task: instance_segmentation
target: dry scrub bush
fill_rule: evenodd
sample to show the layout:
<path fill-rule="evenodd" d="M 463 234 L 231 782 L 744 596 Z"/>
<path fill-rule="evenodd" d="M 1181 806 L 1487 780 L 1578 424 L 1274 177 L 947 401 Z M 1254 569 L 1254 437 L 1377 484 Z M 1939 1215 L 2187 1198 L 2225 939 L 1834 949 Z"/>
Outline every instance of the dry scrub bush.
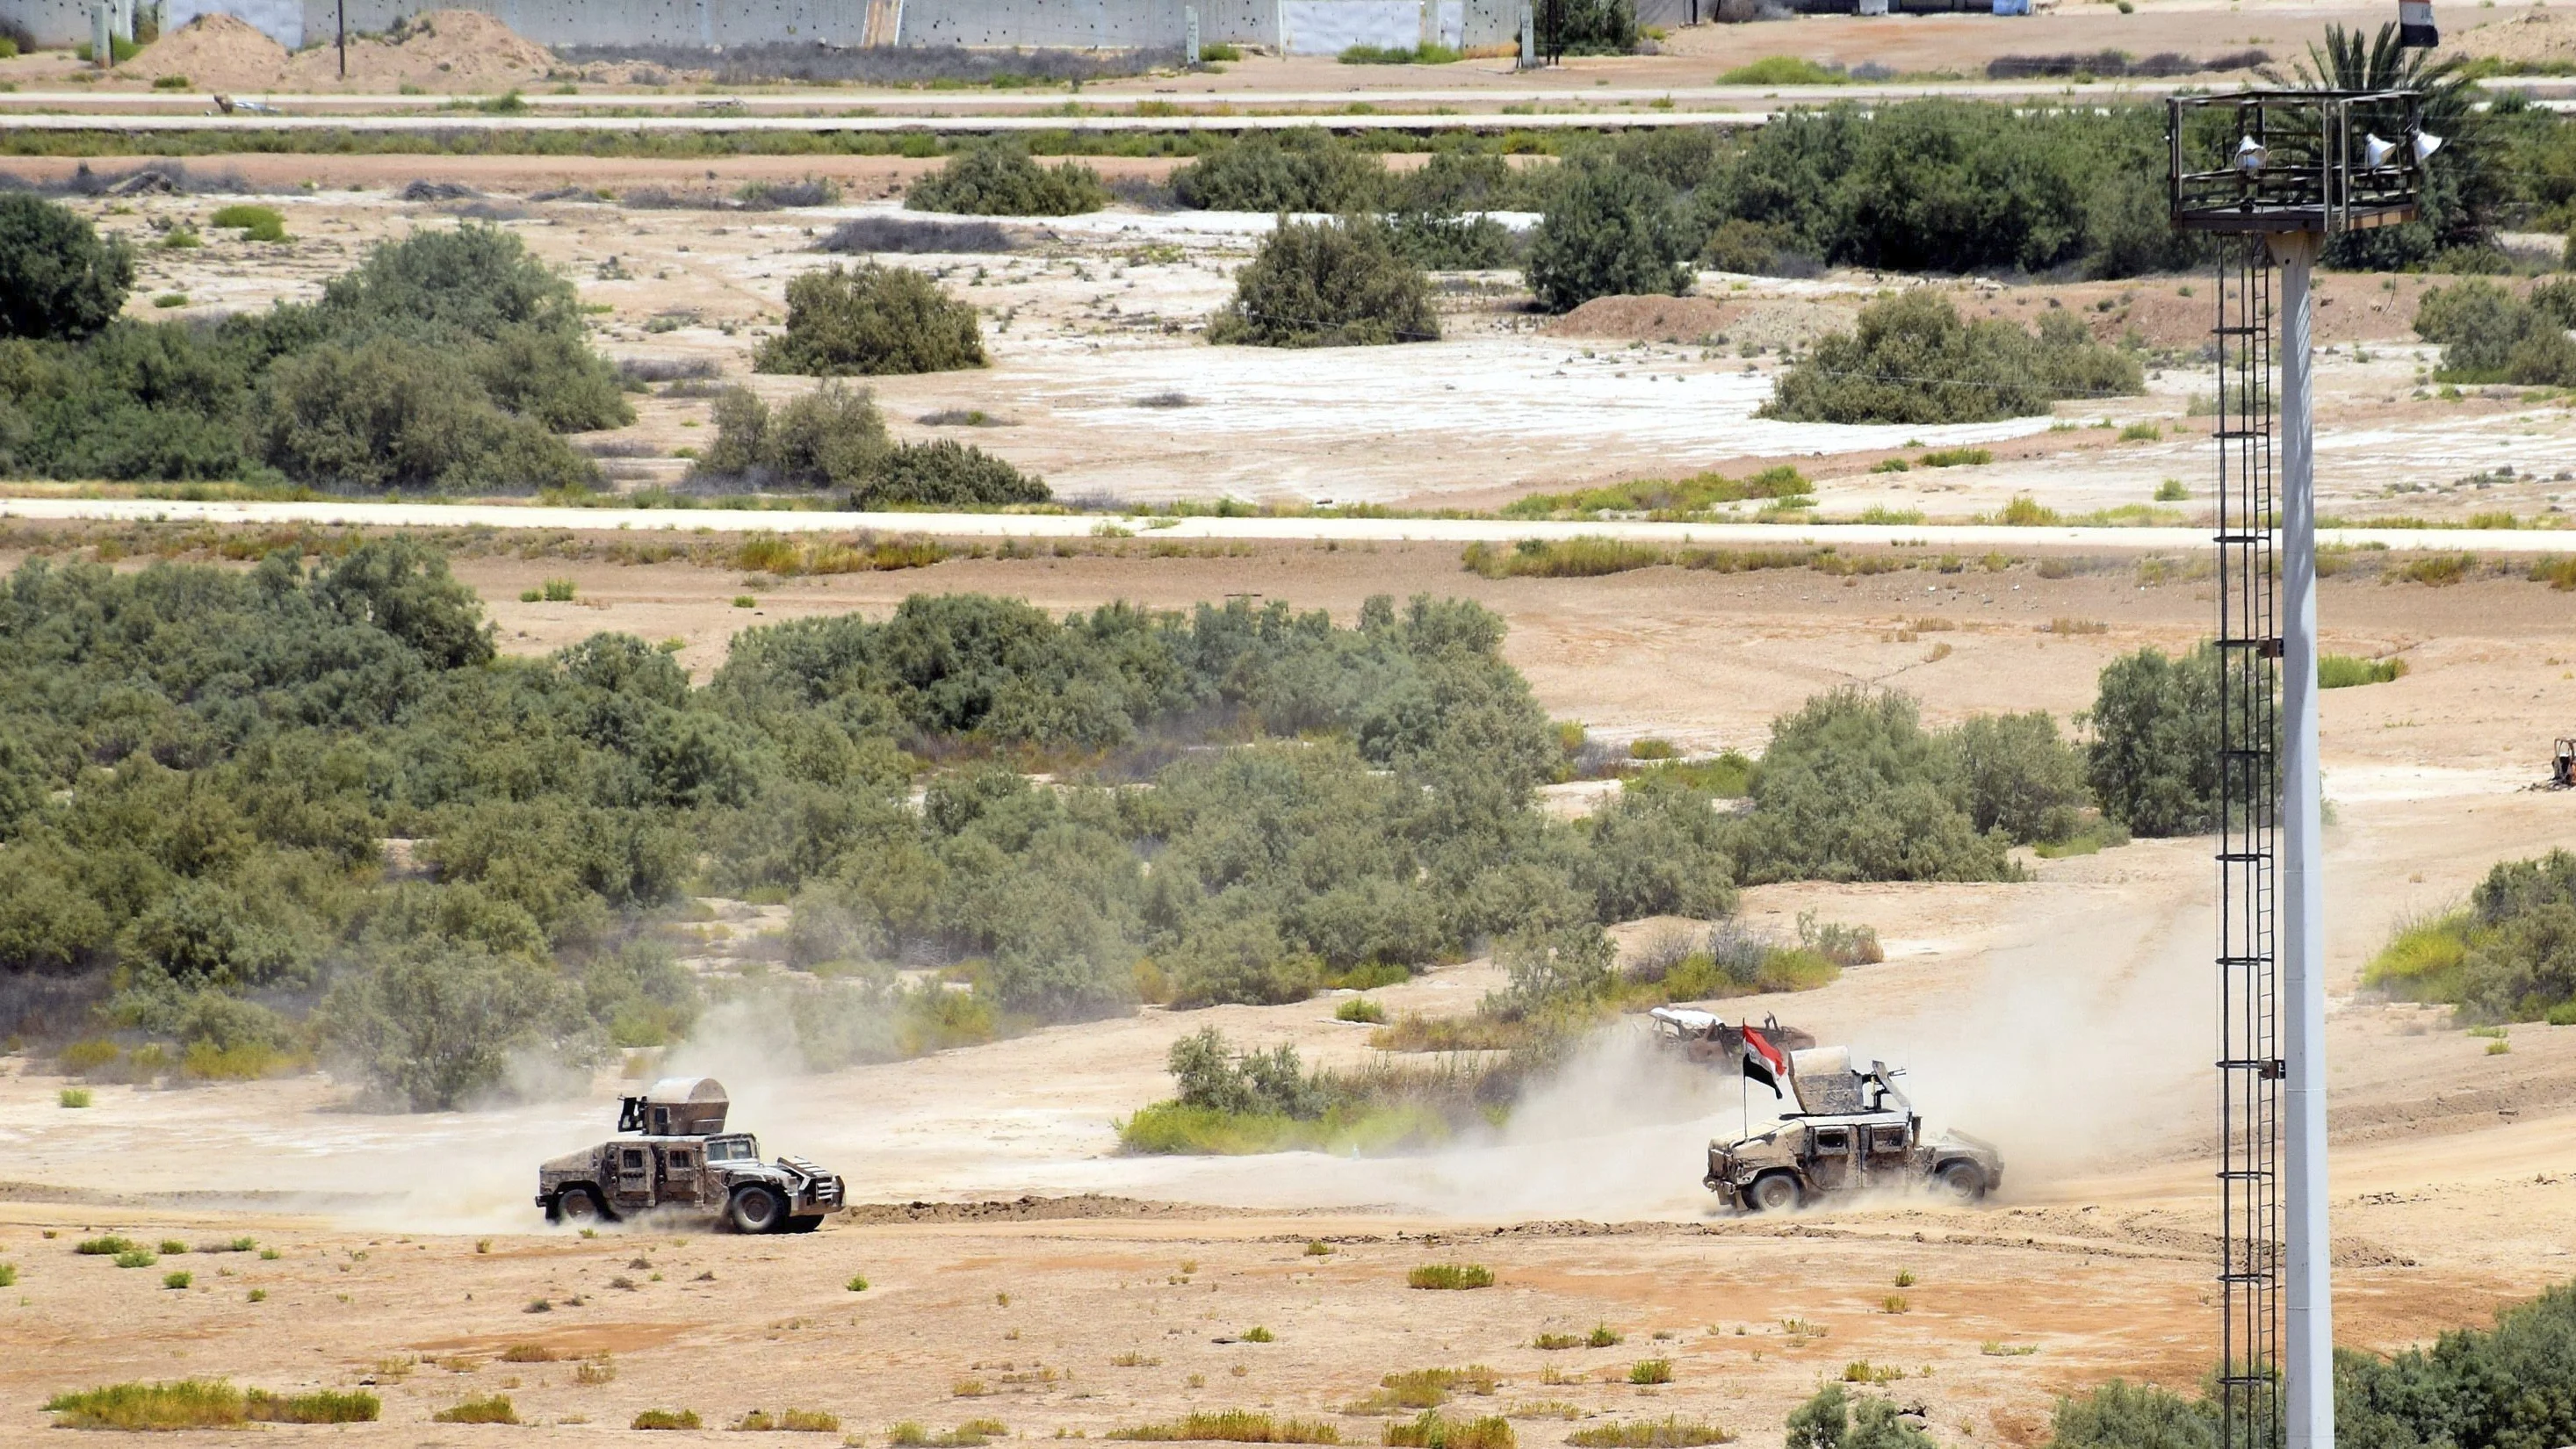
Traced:
<path fill-rule="evenodd" d="M 1339 219 L 1299 222 L 1284 218 L 1238 277 L 1236 296 L 1210 320 L 1207 335 L 1213 343 L 1289 347 L 1374 345 L 1439 339 L 1439 326 L 1431 308 L 1428 280 L 1420 268 L 1398 256 L 1387 226 L 1372 215 L 1356 214 Z"/>
<path fill-rule="evenodd" d="M 912 210 L 986 216 L 1062 216 L 1097 211 L 1111 199 L 1096 170 L 1070 159 L 1050 168 L 1037 165 L 1020 146 L 1005 140 L 990 140 L 953 153 L 940 170 L 914 181 L 905 191 L 905 207 Z"/>
<path fill-rule="evenodd" d="M 755 371 L 826 376 L 915 374 L 986 366 L 974 306 L 947 296 L 923 273 L 870 261 L 847 269 L 836 263 L 823 272 L 809 272 L 788 283 L 786 330 L 762 342 L 754 356 Z"/>

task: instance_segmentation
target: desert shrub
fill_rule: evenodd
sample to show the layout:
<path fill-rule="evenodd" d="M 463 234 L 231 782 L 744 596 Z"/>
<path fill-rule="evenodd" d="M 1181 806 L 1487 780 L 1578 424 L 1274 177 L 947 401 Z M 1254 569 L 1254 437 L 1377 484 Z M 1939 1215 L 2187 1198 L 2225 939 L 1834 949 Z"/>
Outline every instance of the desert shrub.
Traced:
<path fill-rule="evenodd" d="M 1795 879 L 1876 880 L 1996 880 L 2013 878 L 2003 834 L 1979 830 L 1958 790 L 1955 759 L 1942 740 L 1921 728 L 1916 704 L 1903 696 L 1848 688 L 1810 699 L 1798 713 L 1774 721 L 1771 741 L 1749 785 L 1755 808 L 1731 827 L 1730 850 L 1747 882 Z"/>
<path fill-rule="evenodd" d="M 1926 1432 L 1904 1422 L 1894 1401 L 1875 1396 L 1860 1396 L 1855 1403 L 1839 1383 L 1827 1385 L 1791 1412 L 1786 1421 L 1785 1449 L 1931 1449 L 1935 1442 Z"/>
<path fill-rule="evenodd" d="M 905 191 L 905 207 L 912 210 L 987 216 L 1064 216 L 1095 211 L 1109 204 L 1109 194 L 1095 170 L 1072 159 L 1047 168 L 1031 160 L 1024 149 L 1007 141 L 994 140 L 955 151 L 938 171 L 916 180 Z"/>
<path fill-rule="evenodd" d="M 893 448 L 871 392 L 830 381 L 774 410 L 748 387 L 731 387 L 718 394 L 712 408 L 718 436 L 693 465 L 692 475 L 744 481 L 752 486 L 809 489 L 869 487 L 882 473 Z"/>
<path fill-rule="evenodd" d="M 566 986 L 550 970 L 526 960 L 459 945 L 415 947 L 336 983 L 316 1012 L 325 1050 L 348 1064 L 383 1095 L 414 1110 L 447 1110 L 500 1088 L 514 1055 L 544 1047 L 575 1009 Z"/>
<path fill-rule="evenodd" d="M 2092 341 L 2081 322 L 2062 312 L 2045 316 L 2037 339 L 2011 322 L 1995 319 L 1963 321 L 1946 295 L 1917 287 L 1865 306 L 1854 332 L 1831 334 L 1784 374 L 1763 415 L 1799 421 L 1931 424 L 1976 421 L 2046 413 L 2056 398 L 2130 394 L 2143 390 L 2143 373 L 2136 359 Z"/>
<path fill-rule="evenodd" d="M 1650 1420 L 1620 1422 L 1575 1430 L 1565 1440 L 1576 1449 L 1695 1449 L 1700 1446 L 1730 1443 L 1736 1438 L 1730 1431 L 1707 1421 L 1683 1421 L 1676 1414 L 1660 1421 Z"/>
<path fill-rule="evenodd" d="M 1238 277 L 1235 297 L 1210 320 L 1207 336 L 1214 343 L 1293 347 L 1366 345 L 1435 340 L 1440 334 L 1423 271 L 1397 254 L 1388 226 L 1372 216 L 1356 215 L 1304 224 L 1284 217 Z"/>
<path fill-rule="evenodd" d="M 450 491 L 586 486 L 598 479 L 597 468 L 535 421 L 511 415 L 490 402 L 461 359 L 440 349 L 387 336 L 346 348 L 331 344 L 294 355 L 272 367 L 255 405 L 252 427 L 259 455 L 289 477 L 302 481 L 370 488 L 436 488 Z"/>
<path fill-rule="evenodd" d="M 629 1427 L 635 1430 L 696 1430 L 702 1427 L 700 1416 L 693 1410 L 648 1409 L 637 1413 Z"/>
<path fill-rule="evenodd" d="M 1540 10 L 1542 46 L 1550 55 L 1623 55 L 1635 50 L 1639 36 L 1632 0 L 1557 0 Z"/>
<path fill-rule="evenodd" d="M 1434 1264 L 1418 1266 L 1408 1271 L 1406 1280 L 1408 1288 L 1426 1290 L 1464 1290 L 1485 1288 L 1493 1285 L 1495 1277 L 1491 1270 L 1480 1264 Z"/>
<path fill-rule="evenodd" d="M 867 215 L 838 224 L 815 244 L 816 250 L 837 253 L 999 253 L 1013 249 L 1009 234 L 991 222 L 952 222 Z"/>
<path fill-rule="evenodd" d="M 1507 227 L 1491 217 L 1463 215 L 1454 211 L 1400 210 L 1390 215 L 1386 223 L 1390 245 L 1396 256 L 1413 266 L 1427 270 L 1495 270 L 1515 265 L 1521 254 L 1520 244 Z"/>
<path fill-rule="evenodd" d="M 825 271 L 809 272 L 791 281 L 787 289 L 788 319 L 785 331 L 763 341 L 754 356 L 755 371 L 831 376 L 908 374 L 984 366 L 986 362 L 973 305 L 947 297 L 930 278 L 912 269 L 865 262 L 847 270 L 837 263 Z"/>
<path fill-rule="evenodd" d="M 1387 184 L 1385 169 L 1375 156 L 1358 150 L 1319 130 L 1278 132 L 1255 132 L 1221 145 L 1174 171 L 1170 180 L 1175 195 L 1183 206 L 1199 209 L 1278 213 L 1347 214 L 1377 206 Z"/>
<path fill-rule="evenodd" d="M 2409 672 L 2407 662 L 2403 657 L 2369 658 L 2328 653 L 2318 658 L 2317 687 L 2324 689 L 2354 687 L 2393 681 Z"/>
<path fill-rule="evenodd" d="M 208 221 L 212 227 L 241 230 L 245 240 L 274 243 L 288 240 L 281 214 L 272 207 L 253 203 L 234 203 L 218 208 Z"/>
<path fill-rule="evenodd" d="M 2219 658 L 2215 647 L 2204 644 L 2178 660 L 2150 647 L 2115 660 L 2101 671 L 2095 704 L 2087 717 L 2095 737 L 2086 750 L 2086 778 L 2105 815 L 2135 834 L 2153 836 L 2183 834 L 2211 828 L 2218 808 Z"/>
<path fill-rule="evenodd" d="M 2208 1449 L 2215 1441 L 2214 1426 L 2206 1401 L 2195 1401 L 2153 1385 L 2113 1379 L 2083 1395 L 2060 1398 L 2052 1416 L 2053 1441 L 2057 1449 Z"/>
<path fill-rule="evenodd" d="M 1238 1115 L 1273 1115 L 1305 1119 L 1320 1118 L 1329 1104 L 1322 1080 L 1305 1072 L 1294 1048 L 1284 1044 L 1268 1052 L 1234 1052 L 1216 1028 L 1208 1028 L 1173 1042 L 1166 1063 L 1177 1087 L 1176 1099 L 1185 1106 Z"/>
<path fill-rule="evenodd" d="M 2428 288 L 2421 297 L 2413 326 L 2418 335 L 2444 346 L 2439 378 L 2456 383 L 2507 383 L 2526 386 L 2576 386 L 2576 339 L 2568 336 L 2564 293 L 2551 292 L 2546 306 L 2536 306 L 2489 280 L 2471 277 L 2446 287 Z"/>
<path fill-rule="evenodd" d="M 2543 858 L 2497 864 L 2473 891 L 2467 909 L 2403 923 L 2364 972 L 2364 982 L 2401 998 L 2456 1004 L 2470 1019 L 2491 1022 L 2547 1020 L 2576 999 L 2576 854 L 2556 849 Z"/>
<path fill-rule="evenodd" d="M 2338 1432 L 2368 1446 L 2395 1446 L 2449 1442 L 2477 1449 L 2497 1449 L 2576 1437 L 2576 1285 L 2561 1284 L 2526 1302 L 2499 1309 L 2492 1329 L 2445 1330 L 2430 1347 L 2408 1349 L 2386 1359 L 2349 1350 L 2339 1350 L 2335 1367 Z"/>
<path fill-rule="evenodd" d="M 252 1421 L 303 1424 L 375 1423 L 381 1416 L 381 1402 L 376 1395 L 361 1391 L 320 1390 L 290 1395 L 252 1389 L 245 1396 L 246 1417 Z"/>
<path fill-rule="evenodd" d="M 899 506 L 969 507 L 1044 502 L 1053 496 L 1043 480 L 973 446 L 941 438 L 929 443 L 899 443 L 886 457 L 874 480 L 854 492 L 853 505 L 862 508 Z"/>
<path fill-rule="evenodd" d="M 1591 164 L 1581 166 L 1557 188 L 1530 242 L 1524 276 L 1544 311 L 1566 312 L 1597 296 L 1631 294 L 1681 294 L 1692 280 L 1686 263 L 1699 249 L 1668 186 L 1646 173 L 1614 165 Z"/>
<path fill-rule="evenodd" d="M 134 280 L 133 252 L 119 237 L 102 240 L 88 222 L 63 206 L 23 191 L 0 192 L 0 336 L 49 339 L 78 339 L 97 333 L 116 317 Z"/>
<path fill-rule="evenodd" d="M 470 1398 L 448 1408 L 434 1412 L 430 1417 L 432 1422 L 460 1424 L 517 1424 L 521 1422 L 510 1399 L 504 1394 L 493 1394 L 477 1398 Z"/>
<path fill-rule="evenodd" d="M 1336 1445 L 1342 1442 L 1337 1428 L 1326 1420 L 1279 1418 L 1264 1412 L 1230 1410 L 1226 1411 L 1193 1411 L 1178 1420 L 1111 1430 L 1101 1437 L 1130 1442 L 1214 1442 Z"/>
<path fill-rule="evenodd" d="M 2016 843 L 2064 840 L 2076 831 L 2078 813 L 2089 801 L 2082 754 L 2059 735 L 2055 719 L 2044 710 L 2020 714 L 1972 717 L 1946 733 L 1971 821 L 1979 831 L 2000 830 Z"/>

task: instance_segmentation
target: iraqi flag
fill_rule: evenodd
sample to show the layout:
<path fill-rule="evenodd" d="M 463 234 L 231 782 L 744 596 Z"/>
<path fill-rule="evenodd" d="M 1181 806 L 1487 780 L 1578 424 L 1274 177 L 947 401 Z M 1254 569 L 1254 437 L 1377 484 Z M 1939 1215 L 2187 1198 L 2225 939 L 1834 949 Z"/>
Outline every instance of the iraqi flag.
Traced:
<path fill-rule="evenodd" d="M 1776 1099 L 1783 1097 L 1782 1082 L 1789 1074 L 1789 1066 L 1785 1055 L 1756 1029 L 1748 1025 L 1742 1031 L 1744 1043 L 1742 1069 L 1744 1077 L 1772 1089 Z"/>

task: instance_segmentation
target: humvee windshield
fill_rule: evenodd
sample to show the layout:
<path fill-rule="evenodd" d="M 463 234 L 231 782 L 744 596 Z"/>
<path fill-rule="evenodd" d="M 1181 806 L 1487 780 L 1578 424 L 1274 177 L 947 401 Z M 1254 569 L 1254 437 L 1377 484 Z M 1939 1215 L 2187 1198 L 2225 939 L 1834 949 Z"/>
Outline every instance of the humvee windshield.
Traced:
<path fill-rule="evenodd" d="M 711 1163 L 758 1161 L 757 1139 L 749 1135 L 737 1135 L 710 1139 L 706 1146 L 706 1158 Z"/>

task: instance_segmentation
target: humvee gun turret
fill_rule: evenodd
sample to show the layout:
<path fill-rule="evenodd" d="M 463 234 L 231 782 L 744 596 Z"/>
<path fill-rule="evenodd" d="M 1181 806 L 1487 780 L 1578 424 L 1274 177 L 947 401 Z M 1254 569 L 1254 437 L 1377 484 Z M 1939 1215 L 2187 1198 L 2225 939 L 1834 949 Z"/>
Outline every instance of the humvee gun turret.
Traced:
<path fill-rule="evenodd" d="M 659 1210 L 715 1214 L 743 1233 L 811 1231 L 844 1202 L 842 1178 L 802 1158 L 783 1156 L 764 1164 L 753 1134 L 725 1131 L 729 1102 L 723 1086 L 711 1078 L 669 1078 L 654 1083 L 644 1094 L 622 1098 L 618 1131 L 638 1134 L 550 1160 L 541 1166 L 536 1201 L 551 1222 L 585 1223 Z"/>
<path fill-rule="evenodd" d="M 1750 1211 L 1784 1211 L 1824 1195 L 1881 1187 L 1929 1185 L 1962 1202 L 1980 1199 L 2002 1182 L 2003 1162 L 1992 1145 L 1956 1132 L 1927 1143 L 1922 1136 L 1921 1120 L 1883 1062 L 1872 1062 L 1867 1071 L 1852 1068 L 1847 1048 L 1829 1047 L 1791 1052 L 1791 1081 L 1801 1110 L 1787 1115 L 1777 1128 L 1729 1143 L 1710 1142 L 1705 1186 Z"/>

